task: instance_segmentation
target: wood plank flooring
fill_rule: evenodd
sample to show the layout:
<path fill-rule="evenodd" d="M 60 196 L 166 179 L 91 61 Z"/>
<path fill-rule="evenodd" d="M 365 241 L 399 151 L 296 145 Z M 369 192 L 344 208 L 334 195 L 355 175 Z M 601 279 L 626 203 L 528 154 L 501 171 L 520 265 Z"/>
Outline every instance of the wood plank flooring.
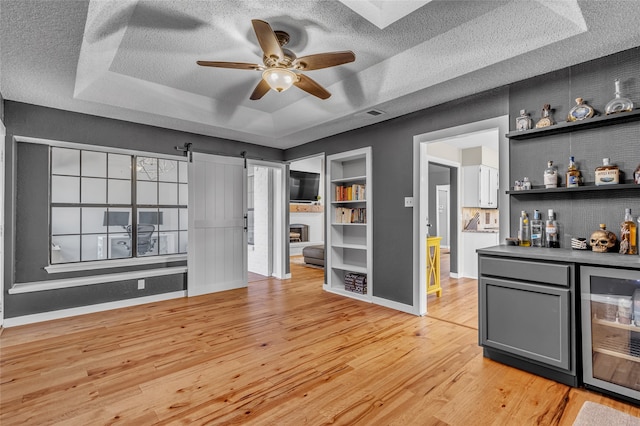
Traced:
<path fill-rule="evenodd" d="M 418 317 L 322 291 L 323 271 L 292 264 L 293 280 L 256 279 L 245 289 L 163 302 L 6 329 L 0 337 L 0 425 L 188 424 L 313 425 L 571 425 L 584 401 L 599 402 L 640 417 L 639 408 L 581 389 L 575 389 L 484 359 L 477 343 L 477 285 L 475 280 L 443 280 L 443 297 L 428 297 L 429 316 Z"/>

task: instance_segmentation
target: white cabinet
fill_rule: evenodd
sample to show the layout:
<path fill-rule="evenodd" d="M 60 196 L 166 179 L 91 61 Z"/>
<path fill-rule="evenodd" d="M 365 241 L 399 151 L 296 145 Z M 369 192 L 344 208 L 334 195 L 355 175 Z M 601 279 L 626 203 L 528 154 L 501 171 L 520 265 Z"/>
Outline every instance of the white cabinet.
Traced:
<path fill-rule="evenodd" d="M 463 207 L 498 208 L 498 188 L 499 184 L 498 175 L 498 169 L 483 165 L 475 165 L 473 166 L 464 166 L 462 172 L 463 186 L 462 184 L 463 192 L 462 196 L 463 200 Z"/>
<path fill-rule="evenodd" d="M 478 256 L 475 250 L 499 245 L 499 234 L 496 232 L 462 232 L 462 248 L 462 259 L 459 277 L 478 278 Z"/>
<path fill-rule="evenodd" d="M 328 202 L 326 209 L 327 232 L 326 253 L 327 281 L 324 286 L 325 290 L 362 300 L 371 301 L 373 285 L 372 268 L 372 222 L 371 147 L 359 149 L 327 156 L 326 186 Z M 365 277 L 366 287 L 362 286 Z"/>

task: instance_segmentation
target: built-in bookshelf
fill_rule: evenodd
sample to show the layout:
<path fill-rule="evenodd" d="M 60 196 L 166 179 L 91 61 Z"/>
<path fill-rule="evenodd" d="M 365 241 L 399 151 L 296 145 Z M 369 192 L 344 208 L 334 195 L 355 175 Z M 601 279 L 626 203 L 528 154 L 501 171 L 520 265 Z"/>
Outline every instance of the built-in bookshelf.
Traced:
<path fill-rule="evenodd" d="M 371 147 L 359 149 L 327 156 L 326 188 L 329 201 L 326 207 L 327 232 L 326 253 L 326 264 L 327 268 L 325 290 L 362 300 L 371 301 L 373 292 L 372 261 L 372 222 Z M 363 281 L 362 277 L 366 277 L 366 286 L 362 285 Z"/>

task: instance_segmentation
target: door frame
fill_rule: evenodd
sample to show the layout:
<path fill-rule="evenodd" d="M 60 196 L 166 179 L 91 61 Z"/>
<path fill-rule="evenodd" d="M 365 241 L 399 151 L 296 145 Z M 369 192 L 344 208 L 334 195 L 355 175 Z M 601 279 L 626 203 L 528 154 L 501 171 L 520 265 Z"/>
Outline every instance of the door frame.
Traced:
<path fill-rule="evenodd" d="M 416 315 L 425 315 L 427 311 L 426 278 L 426 247 L 424 243 L 427 233 L 426 218 L 428 214 L 428 165 L 427 144 L 442 140 L 477 132 L 498 129 L 499 161 L 500 170 L 509 171 L 509 141 L 505 136 L 509 131 L 509 114 L 422 134 L 414 135 L 413 160 L 414 171 L 413 190 L 414 202 L 413 223 L 413 248 L 413 310 Z M 498 202 L 500 213 L 500 235 L 509 235 L 509 198 L 504 190 L 499 196 Z M 499 174 L 499 188 L 509 188 L 508 171 Z M 462 183 L 459 179 L 458 186 Z M 440 159 L 434 162 L 442 162 Z"/>
<path fill-rule="evenodd" d="M 0 291 L 0 328 L 3 328 L 4 314 L 4 296 L 5 290 L 4 291 L 5 256 L 5 191 L 5 157 L 6 135 L 6 128 L 2 120 L 0 118 L 0 200 Z"/>

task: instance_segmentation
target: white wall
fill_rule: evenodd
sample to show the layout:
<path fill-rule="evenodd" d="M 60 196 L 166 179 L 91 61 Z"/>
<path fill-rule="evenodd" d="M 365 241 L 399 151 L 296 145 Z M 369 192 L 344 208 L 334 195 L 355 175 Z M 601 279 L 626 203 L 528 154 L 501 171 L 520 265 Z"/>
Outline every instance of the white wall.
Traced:
<path fill-rule="evenodd" d="M 253 200 L 254 212 L 254 245 L 249 245 L 248 252 L 248 271 L 267 276 L 271 275 L 270 264 L 270 254 L 269 249 L 271 242 L 269 236 L 269 222 L 270 218 L 269 199 L 269 189 L 270 181 L 269 176 L 270 170 L 265 167 L 254 166 L 253 171 L 253 192 L 254 196 Z"/>

